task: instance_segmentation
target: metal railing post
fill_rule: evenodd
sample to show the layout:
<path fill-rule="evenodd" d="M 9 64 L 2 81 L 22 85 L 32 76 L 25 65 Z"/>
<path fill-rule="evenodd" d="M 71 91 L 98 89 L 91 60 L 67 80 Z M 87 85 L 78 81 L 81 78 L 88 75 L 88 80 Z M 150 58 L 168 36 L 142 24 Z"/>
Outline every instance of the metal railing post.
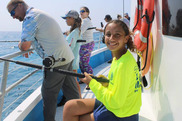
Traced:
<path fill-rule="evenodd" d="M 6 92 L 4 91 L 6 90 L 7 78 L 8 74 L 9 62 L 4 62 L 4 67 L 3 71 L 4 69 L 3 74 L 1 82 L 1 86 L 0 84 L 1 88 L 0 86 L 0 91 L 2 94 L 2 96 L 0 96 L 0 121 L 1 119 L 2 113 L 4 101 L 4 97 Z"/>
<path fill-rule="evenodd" d="M 100 32 L 99 42 L 98 45 L 98 49 L 100 49 L 100 43 L 102 40 L 102 32 Z"/>

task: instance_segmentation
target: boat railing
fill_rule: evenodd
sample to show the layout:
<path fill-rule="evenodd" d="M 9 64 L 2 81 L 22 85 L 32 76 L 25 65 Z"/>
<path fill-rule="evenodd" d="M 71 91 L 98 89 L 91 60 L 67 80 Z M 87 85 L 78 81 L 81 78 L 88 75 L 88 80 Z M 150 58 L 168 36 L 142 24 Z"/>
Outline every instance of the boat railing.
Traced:
<path fill-rule="evenodd" d="M 10 106 L 11 104 L 12 106 L 12 103 L 3 110 L 4 100 L 4 98 L 7 93 L 25 80 L 27 79 L 38 71 L 38 69 L 36 69 L 26 75 L 9 86 L 7 88 L 7 80 L 9 72 L 8 73 L 9 69 L 9 62 L 5 61 L 4 62 L 2 75 L 1 77 L 0 92 L 0 120 L 2 116 L 2 112 L 6 111 Z M 12 54 L 9 54 L 2 57 L 1 58 L 7 59 L 11 59 L 26 53 L 34 50 L 32 49 L 31 49 L 27 51 L 19 51 Z M 17 99 L 16 99 L 13 101 L 11 101 L 15 103 L 16 102 L 14 101 L 18 99 L 19 98 L 20 98 L 21 94 L 18 98 L 17 96 Z M 1 60 L 0 61 L 1 64 L 3 61 Z M 23 94 L 25 94 L 24 92 Z"/>
<path fill-rule="evenodd" d="M 93 41 L 96 43 L 98 43 L 97 49 L 101 48 L 100 47 L 101 42 L 102 43 L 103 32 L 96 32 L 94 33 L 99 33 L 99 40 Z"/>

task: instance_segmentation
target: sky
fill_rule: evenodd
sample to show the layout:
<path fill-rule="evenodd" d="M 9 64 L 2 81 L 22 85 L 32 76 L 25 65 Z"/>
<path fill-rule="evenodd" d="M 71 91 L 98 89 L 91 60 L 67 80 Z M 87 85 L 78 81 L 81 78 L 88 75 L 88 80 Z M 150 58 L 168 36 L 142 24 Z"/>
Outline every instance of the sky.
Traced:
<path fill-rule="evenodd" d="M 101 27 L 101 24 L 99 23 L 103 22 L 104 24 L 104 18 L 106 14 L 110 14 L 113 19 L 116 19 L 118 13 L 119 14 L 124 15 L 122 14 L 127 12 L 130 16 L 130 1 L 132 0 L 124 0 L 124 13 L 123 10 L 123 0 L 23 0 L 30 6 L 44 11 L 53 17 L 59 24 L 63 32 L 69 30 L 70 27 L 68 27 L 64 19 L 61 18 L 61 16 L 64 16 L 66 12 L 67 12 L 70 10 L 75 10 L 79 12 L 79 11 L 82 6 L 86 6 L 88 7 L 90 11 L 90 15 L 93 26 L 99 28 Z M 21 31 L 22 25 L 22 23 L 18 20 L 11 17 L 6 8 L 7 5 L 10 0 L 0 0 L 0 31 Z"/>

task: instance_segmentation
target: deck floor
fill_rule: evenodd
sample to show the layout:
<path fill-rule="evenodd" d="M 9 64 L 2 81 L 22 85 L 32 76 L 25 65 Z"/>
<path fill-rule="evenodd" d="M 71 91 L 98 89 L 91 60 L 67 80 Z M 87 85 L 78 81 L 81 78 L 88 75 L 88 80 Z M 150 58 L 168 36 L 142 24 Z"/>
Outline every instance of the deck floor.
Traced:
<path fill-rule="evenodd" d="M 148 100 L 147 95 L 149 94 L 145 93 L 142 93 L 142 105 L 141 110 L 139 114 L 140 115 L 139 117 L 139 121 L 157 121 L 152 117 L 154 117 L 152 113 L 152 108 L 150 104 L 151 102 L 148 101 L 147 98 Z M 94 73 L 94 75 L 96 75 L 97 76 L 102 74 L 103 75 L 107 77 L 110 67 L 110 64 L 106 62 L 106 63 L 103 64 L 93 69 Z M 87 90 L 85 89 L 86 85 L 87 84 L 80 84 L 81 92 L 82 94 L 82 98 L 95 98 L 95 96 L 91 90 Z M 56 118 L 55 117 L 56 121 L 62 121 L 63 107 L 62 105 L 61 107 L 57 107 Z"/>

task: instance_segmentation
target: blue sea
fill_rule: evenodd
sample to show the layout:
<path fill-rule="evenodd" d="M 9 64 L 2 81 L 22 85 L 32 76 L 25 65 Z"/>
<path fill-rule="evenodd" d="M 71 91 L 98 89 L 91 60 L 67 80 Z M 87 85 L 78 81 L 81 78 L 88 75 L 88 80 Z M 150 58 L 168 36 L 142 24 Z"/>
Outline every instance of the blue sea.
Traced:
<path fill-rule="evenodd" d="M 20 104 L 34 91 L 42 84 L 42 71 L 38 71 L 38 73 L 36 73 L 32 76 L 21 83 L 9 92 L 6 95 L 4 100 L 3 111 L 1 120 L 2 120 Z M 21 32 L 0 32 L 0 57 L 14 53 L 19 51 L 18 44 L 17 40 L 18 41 L 19 41 L 21 36 Z M 7 87 L 11 85 L 23 77 L 27 74 L 33 71 L 34 69 L 29 67 L 21 66 L 14 63 L 10 63 L 9 66 L 8 76 L 7 81 Z M 14 58 L 11 60 L 21 61 L 36 64 L 42 64 L 41 58 L 33 51 L 34 53 L 28 58 L 23 57 L 22 55 Z M 0 87 L 2 83 L 2 77 L 3 73 L 4 63 L 0 63 Z M 98 41 L 100 39 L 100 35 L 102 35 L 98 32 L 95 32 L 94 35 L 94 41 Z M 105 47 L 105 44 L 102 44 L 102 41 L 101 44 L 96 43 L 95 46 L 94 50 L 98 49 L 98 46 L 100 46 L 100 48 Z M 16 102 L 14 104 L 10 105 L 12 102 Z M 15 41 L 13 42 L 8 42 L 10 41 Z M 19 99 L 16 98 L 20 97 L 19 98 Z"/>

